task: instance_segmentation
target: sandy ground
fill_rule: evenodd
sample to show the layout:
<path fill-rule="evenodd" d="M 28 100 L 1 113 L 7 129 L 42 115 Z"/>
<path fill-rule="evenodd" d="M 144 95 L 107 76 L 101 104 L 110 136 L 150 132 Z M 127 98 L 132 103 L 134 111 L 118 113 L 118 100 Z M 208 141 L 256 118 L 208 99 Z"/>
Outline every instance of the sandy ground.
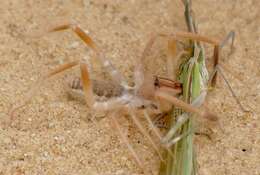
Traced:
<path fill-rule="evenodd" d="M 183 17 L 183 7 L 180 1 L 174 0 L 132 0 L 127 1 L 119 0 L 100 1 L 78 0 L 47 0 L 43 1 L 35 0 L 14 0 L 6 1 L 2 0 L 0 8 L 0 115 L 0 174 L 6 175 L 17 174 L 85 174 L 89 175 L 104 174 L 142 174 L 140 170 L 123 144 L 118 139 L 109 124 L 109 119 L 102 115 L 93 113 L 83 104 L 67 97 L 64 85 L 68 76 L 78 74 L 78 68 L 70 71 L 63 75 L 53 78 L 40 89 L 40 93 L 33 99 L 31 103 L 17 112 L 11 124 L 6 123 L 10 117 L 7 113 L 12 105 L 22 101 L 25 94 L 33 83 L 42 75 L 61 63 L 82 58 L 89 54 L 88 49 L 70 32 L 55 33 L 36 39 L 25 36 L 40 30 L 49 25 L 61 23 L 65 20 L 73 20 L 86 29 L 115 65 L 127 78 L 131 80 L 135 60 L 139 57 L 151 33 L 162 32 L 182 31 L 186 29 Z M 207 100 L 207 106 L 219 116 L 224 133 L 215 128 L 211 140 L 201 136 L 197 136 L 196 143 L 198 152 L 199 174 L 206 175 L 234 174 L 249 175 L 260 175 L 260 110 L 259 106 L 260 100 L 260 68 L 259 54 L 260 46 L 260 0 L 196 0 L 193 4 L 199 27 L 200 33 L 222 39 L 231 29 L 236 31 L 235 53 L 227 58 L 228 49 L 224 49 L 221 62 L 228 66 L 235 76 L 227 74 L 230 81 L 241 101 L 251 113 L 242 113 L 221 79 L 216 89 L 211 92 Z M 136 149 L 145 156 L 144 164 L 154 170 L 158 169 L 158 158 L 147 141 L 136 129 L 129 120 L 122 119 L 122 125 Z M 90 121 L 91 116 L 97 117 L 98 127 Z M 164 49 L 159 45 L 158 50 Z M 242 81 L 234 77 L 239 77 Z"/>

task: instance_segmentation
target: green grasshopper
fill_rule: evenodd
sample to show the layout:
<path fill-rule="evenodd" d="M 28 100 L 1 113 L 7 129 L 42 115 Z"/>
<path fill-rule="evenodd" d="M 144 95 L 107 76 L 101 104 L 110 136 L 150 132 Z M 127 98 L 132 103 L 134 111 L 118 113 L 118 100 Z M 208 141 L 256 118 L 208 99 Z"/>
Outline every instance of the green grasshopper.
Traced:
<path fill-rule="evenodd" d="M 199 107 L 204 101 L 205 97 L 210 86 L 214 87 L 217 79 L 217 73 L 220 73 L 238 104 L 243 111 L 247 111 L 242 106 L 224 75 L 219 63 L 219 53 L 221 49 L 227 42 L 230 38 L 232 40 L 231 49 L 232 52 L 235 34 L 232 30 L 223 41 L 218 44 L 216 43 L 214 51 L 214 69 L 210 76 L 209 75 L 205 62 L 205 51 L 200 41 L 194 41 L 190 40 L 188 48 L 190 49 L 190 54 L 180 57 L 183 61 L 179 68 L 179 74 L 178 76 L 183 88 L 182 98 L 185 102 L 190 103 L 194 106 Z M 186 113 L 179 109 L 174 109 L 171 115 L 170 128 L 166 136 L 162 139 L 162 143 L 166 144 L 174 154 L 174 156 L 166 150 L 165 155 L 166 163 L 162 162 L 159 175 L 192 175 L 196 174 L 196 159 L 193 142 L 194 134 L 194 119 L 196 118 L 196 114 Z M 185 19 L 189 32 L 197 33 L 196 23 L 191 13 L 191 0 L 182 0 L 185 7 Z"/>

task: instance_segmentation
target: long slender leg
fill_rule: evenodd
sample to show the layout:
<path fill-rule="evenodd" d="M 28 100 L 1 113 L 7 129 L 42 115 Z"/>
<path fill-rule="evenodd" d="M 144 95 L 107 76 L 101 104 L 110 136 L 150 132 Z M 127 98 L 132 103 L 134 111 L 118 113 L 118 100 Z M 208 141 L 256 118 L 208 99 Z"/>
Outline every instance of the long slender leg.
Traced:
<path fill-rule="evenodd" d="M 212 79 L 217 72 L 219 72 L 219 73 L 225 82 L 234 99 L 235 99 L 240 108 L 243 112 L 249 112 L 249 110 L 245 109 L 243 105 L 241 103 L 233 89 L 227 79 L 223 71 L 219 65 L 217 65 L 213 71 L 210 77 L 210 81 Z"/>
<path fill-rule="evenodd" d="M 188 112 L 194 113 L 200 116 L 208 119 L 212 121 L 216 121 L 218 120 L 217 116 L 216 116 L 208 111 L 203 110 L 199 110 L 199 109 L 194 107 L 191 105 L 184 102 L 176 97 L 172 96 L 160 89 L 158 89 L 155 94 L 156 97 L 159 98 L 163 99 L 170 102 L 171 103 L 177 107 L 178 107 Z"/>
<path fill-rule="evenodd" d="M 145 79 L 147 73 L 145 72 L 144 71 L 144 77 L 143 77 L 139 75 L 143 75 L 141 72 L 145 69 L 143 69 L 143 62 L 145 59 L 157 38 L 162 37 L 167 38 L 171 38 L 170 42 L 168 44 L 169 50 L 171 55 L 175 55 L 176 49 L 176 41 L 180 39 L 191 39 L 197 41 L 205 42 L 214 45 L 214 52 L 213 57 L 214 63 L 214 67 L 218 65 L 219 61 L 220 51 L 223 47 L 228 41 L 230 39 L 232 39 L 231 48 L 232 50 L 235 36 L 235 34 L 232 30 L 222 42 L 219 42 L 218 40 L 204 36 L 199 34 L 188 32 L 177 32 L 173 34 L 162 34 L 153 35 L 147 44 L 141 57 L 141 64 L 138 64 L 138 65 L 135 72 L 137 72 L 135 78 L 139 84 L 142 84 L 142 79 Z M 216 83 L 217 78 L 217 74 L 215 74 L 212 80 L 211 85 L 214 87 Z M 190 29 L 191 30 L 195 30 L 194 25 L 192 21 L 189 21 Z M 173 72 L 171 67 L 168 68 L 169 74 Z M 169 59 L 166 61 L 170 62 L 169 66 L 173 64 L 170 63 L 173 62 Z M 188 1 L 183 1 L 187 6 Z M 185 9 L 188 11 L 189 13 L 189 9 Z M 143 78 L 138 78 L 141 77 Z"/>
<path fill-rule="evenodd" d="M 198 34 L 189 32 L 176 32 L 172 34 L 157 33 L 159 34 L 157 34 L 152 36 L 145 48 L 140 60 L 141 64 L 138 65 L 138 70 L 143 70 L 143 66 L 144 62 L 143 62 L 150 51 L 153 45 L 157 39 L 161 37 L 163 38 L 167 38 L 169 42 L 168 45 L 168 51 L 170 55 L 177 55 L 175 54 L 176 50 L 176 41 L 178 41 L 184 39 L 189 39 L 197 41 L 199 41 L 211 44 L 214 46 L 214 51 L 213 58 L 215 63 L 218 63 L 219 57 L 219 44 L 223 44 L 217 40 L 213 38 L 208 37 L 203 35 Z M 171 68 L 169 68 L 169 71 L 172 72 Z M 227 35 L 230 37 L 233 35 Z M 146 75 L 145 73 L 144 71 L 144 75 Z"/>
<path fill-rule="evenodd" d="M 248 112 L 248 110 L 243 107 L 243 106 L 236 95 L 223 72 L 222 67 L 224 68 L 226 68 L 217 61 L 215 59 L 214 64 L 214 69 L 211 75 L 209 82 L 211 82 L 211 86 L 214 86 L 216 83 L 216 79 L 217 73 L 220 73 L 221 76 L 224 80 L 233 97 L 236 101 L 240 108 L 243 112 Z M 227 44 L 230 39 L 231 41 L 230 49 L 230 53 L 231 55 L 234 49 L 235 32 L 233 31 L 231 31 L 219 45 L 219 50 L 220 50 Z"/>
<path fill-rule="evenodd" d="M 146 58 L 150 52 L 150 50 L 152 47 L 157 37 L 156 35 L 152 35 L 149 40 L 145 47 L 144 51 L 142 53 L 141 57 L 138 59 L 136 64 L 135 65 L 134 75 L 135 89 L 138 90 L 143 87 L 149 85 L 153 84 L 150 82 L 154 80 L 151 80 L 152 76 L 150 71 L 144 68 L 145 63 L 146 59 Z M 147 88 L 151 88 L 150 86 Z"/>
<path fill-rule="evenodd" d="M 223 63 L 219 63 L 218 66 L 222 68 L 220 69 L 222 69 L 226 72 L 230 74 L 235 78 L 241 82 L 242 83 L 244 83 L 242 77 L 241 78 L 238 74 L 237 76 L 237 73 L 233 71 L 228 67 L 224 64 Z"/>
<path fill-rule="evenodd" d="M 230 53 L 232 53 L 234 49 L 235 32 L 234 31 L 230 31 L 226 37 L 225 36 L 224 40 L 222 40 L 219 46 L 220 46 L 220 49 L 222 49 L 227 43 L 231 38 Z"/>
<path fill-rule="evenodd" d="M 115 115 L 115 112 L 114 112 L 111 117 L 112 121 L 113 124 L 118 132 L 118 133 L 122 140 L 126 145 L 128 149 L 131 153 L 139 167 L 143 170 L 146 175 L 148 175 L 152 173 L 153 174 L 151 171 L 152 170 L 147 170 L 143 164 L 142 161 L 143 161 L 138 155 L 134 149 L 129 142 L 127 137 L 123 132 L 120 126 L 120 125 L 114 115 Z"/>
<path fill-rule="evenodd" d="M 214 67 L 215 67 L 219 64 L 220 50 L 225 46 L 227 42 L 231 39 L 231 51 L 232 53 L 234 43 L 235 35 L 234 31 L 231 31 L 225 38 L 224 40 L 220 42 L 221 41 L 211 38 L 207 37 L 203 35 L 198 34 L 189 32 L 177 32 L 173 34 L 158 34 L 154 36 L 153 37 L 148 44 L 146 48 L 142 57 L 142 58 L 146 56 L 149 52 L 150 48 L 151 48 L 155 41 L 158 37 L 171 38 L 176 41 L 176 40 L 183 39 L 191 39 L 197 41 L 205 42 L 213 45 L 214 47 L 214 55 L 213 53 Z M 217 78 L 217 73 L 215 73 L 213 77 L 211 82 L 211 86 L 215 86 Z"/>
<path fill-rule="evenodd" d="M 215 46 L 215 45 L 219 45 L 219 41 L 213 38 L 212 38 L 202 35 L 189 32 L 176 32 L 172 34 L 158 34 L 159 36 L 164 37 L 172 37 L 172 38 L 177 40 L 184 39 L 191 39 L 197 41 L 199 41 L 211 44 Z"/>
<path fill-rule="evenodd" d="M 160 135 L 160 131 L 158 131 L 152 120 L 151 120 L 147 111 L 148 110 L 143 110 L 143 112 L 144 116 L 150 127 L 155 134 L 158 139 L 161 140 L 162 138 L 161 133 Z"/>
<path fill-rule="evenodd" d="M 125 98 L 123 95 L 120 97 L 111 98 L 110 100 L 102 101 L 96 101 L 94 97 L 94 93 L 93 93 L 91 80 L 89 76 L 87 65 L 88 64 L 81 62 L 83 63 L 80 63 L 81 74 L 81 78 L 82 82 L 83 90 L 86 102 L 88 106 L 89 107 L 95 110 L 110 111 L 108 110 L 118 109 L 124 105 L 126 99 Z"/>
<path fill-rule="evenodd" d="M 218 47 L 220 42 L 217 40 L 213 38 L 208 37 L 203 35 L 198 34 L 189 32 L 176 32 L 172 34 L 157 33 L 159 34 L 154 35 L 153 34 L 151 38 L 148 42 L 145 48 L 141 57 L 142 58 L 141 61 L 145 59 L 145 57 L 149 54 L 150 50 L 157 39 L 160 38 L 160 37 L 169 39 L 170 43 L 169 47 L 171 52 L 174 52 L 175 52 L 176 48 L 176 41 L 184 39 L 191 39 L 197 41 L 205 42 L 213 45 L 216 47 Z M 219 49 L 215 49 L 217 53 L 218 50 Z M 174 53 L 170 53 L 172 54 Z"/>
<path fill-rule="evenodd" d="M 232 53 L 234 49 L 234 45 L 235 33 L 236 32 L 232 31 L 225 37 L 225 39 L 219 43 L 219 46 L 214 49 L 214 69 L 219 63 L 219 53 L 221 49 L 225 46 L 227 42 L 231 39 L 231 45 L 230 54 Z M 192 1 L 188 0 L 182 0 L 184 5 L 185 5 L 185 15 L 186 23 L 188 27 L 189 32 L 196 33 L 197 33 L 196 24 L 195 26 L 195 21 L 192 14 L 191 5 Z M 211 85 L 212 86 L 214 87 L 216 83 L 217 79 L 217 73 L 218 72 L 214 73 L 214 77 L 212 78 Z"/>
<path fill-rule="evenodd" d="M 234 31 L 231 31 L 225 38 L 222 42 L 220 42 L 218 46 L 215 47 L 214 52 L 214 64 L 213 62 L 214 69 L 219 63 L 219 57 L 220 51 L 227 43 L 231 38 L 232 43 L 231 41 L 231 54 L 233 51 L 234 47 L 234 43 L 235 35 Z M 217 72 L 216 72 L 213 77 L 211 82 L 211 86 L 215 87 L 217 79 Z"/>
<path fill-rule="evenodd" d="M 32 86 L 23 99 L 23 102 L 20 104 L 16 105 L 10 109 L 9 114 L 11 116 L 11 120 L 12 118 L 13 120 L 15 111 L 24 106 L 31 101 L 31 99 L 35 96 L 38 91 L 39 93 L 39 88 L 41 87 L 45 80 L 46 80 L 51 77 L 52 77 L 57 74 L 62 72 L 75 66 L 79 64 L 78 61 L 72 61 L 74 62 L 66 63 L 61 65 L 57 68 L 51 71 L 42 77 Z"/>
<path fill-rule="evenodd" d="M 135 70 L 135 82 L 137 86 L 134 88 L 139 89 L 145 88 L 146 90 L 143 91 L 147 92 L 143 94 L 145 94 L 148 92 L 150 92 L 152 84 L 151 81 L 151 76 L 152 74 L 149 69 L 147 70 L 144 69 L 144 62 L 151 49 L 157 38 L 161 37 L 163 38 L 167 38 L 169 42 L 168 44 L 169 55 L 175 56 L 176 48 L 176 41 L 180 39 L 193 39 L 193 40 L 206 42 L 215 46 L 214 49 L 214 60 L 219 60 L 218 55 L 219 57 L 218 50 L 218 45 L 219 41 L 216 40 L 205 36 L 188 32 L 177 32 L 173 34 L 157 34 L 152 36 L 148 42 L 138 63 Z M 174 74 L 172 68 L 172 62 L 168 57 L 168 61 L 170 65 L 168 67 L 168 74 L 171 78 Z M 147 84 L 151 84 L 150 86 L 147 86 Z"/>
<path fill-rule="evenodd" d="M 177 60 L 179 60 L 182 55 L 189 52 L 185 51 L 187 50 L 182 51 L 177 54 L 177 40 L 173 39 L 169 39 L 168 41 L 168 45 L 167 62 L 167 74 L 168 78 L 172 79 L 172 80 L 176 79 L 174 69 L 176 66 Z"/>
<path fill-rule="evenodd" d="M 89 107 L 94 108 L 100 110 L 107 110 L 120 107 L 122 104 L 122 100 L 121 98 L 117 98 L 103 102 L 96 102 L 94 98 L 94 95 L 92 90 L 92 86 L 87 68 L 87 64 L 85 63 L 80 63 L 80 64 L 83 88 L 86 101 Z M 12 120 L 14 117 L 15 111 L 16 111 L 24 106 L 31 101 L 31 100 L 39 91 L 39 89 L 46 80 L 54 76 L 59 73 L 63 72 L 68 69 L 69 69 L 78 65 L 79 63 L 78 61 L 72 61 L 74 62 L 65 63 L 61 65 L 55 69 L 51 71 L 42 77 L 33 85 L 32 86 L 23 99 L 23 102 L 19 104 L 14 105 L 9 111 L 9 114 Z"/>
<path fill-rule="evenodd" d="M 191 131 L 187 131 L 189 132 L 186 132 L 177 136 L 176 137 L 172 139 L 167 143 L 166 144 L 165 146 L 170 148 L 170 147 L 179 141 L 183 138 L 187 136 L 189 136 L 187 135 L 194 133 Z"/>
<path fill-rule="evenodd" d="M 189 116 L 188 117 L 187 113 L 183 113 L 185 114 L 180 114 L 182 115 L 178 116 L 176 123 L 167 133 L 163 138 L 161 141 L 163 144 L 166 144 L 170 142 L 170 141 L 176 133 L 181 126 L 183 126 L 184 123 L 188 120 Z"/>
<path fill-rule="evenodd" d="M 83 89 L 85 97 L 86 103 L 87 103 L 89 107 L 93 107 L 94 103 L 95 105 L 94 95 L 92 89 L 92 85 L 89 75 L 87 68 L 87 64 L 83 63 L 80 64 L 81 75 L 81 79 L 83 87 Z"/>
<path fill-rule="evenodd" d="M 87 46 L 93 50 L 102 64 L 103 66 L 111 76 L 114 81 L 126 88 L 129 88 L 127 83 L 123 76 L 122 76 L 105 56 L 97 46 L 88 34 L 77 25 L 73 24 L 65 24 L 53 28 L 48 31 L 51 32 L 62 31 L 64 30 L 71 29 Z"/>
<path fill-rule="evenodd" d="M 172 39 L 174 40 L 169 40 L 168 43 L 168 47 L 167 62 L 167 73 L 168 78 L 173 79 L 175 79 L 174 74 L 174 60 L 176 59 L 177 55 L 177 45 L 176 40 Z"/>
<path fill-rule="evenodd" d="M 158 131 L 156 127 L 150 118 L 148 113 L 145 109 L 143 112 L 143 113 L 145 117 L 145 118 L 150 126 L 152 130 L 158 139 L 161 141 L 163 138 L 160 133 L 160 131 Z M 168 148 L 170 147 L 166 147 L 167 151 L 169 152 L 171 156 L 173 156 L 173 152 Z"/>
<path fill-rule="evenodd" d="M 155 149 L 159 156 L 162 161 L 164 161 L 164 160 L 159 148 L 158 147 L 154 142 L 153 140 L 148 133 L 143 127 L 138 118 L 136 117 L 135 113 L 134 113 L 132 108 L 130 107 L 129 111 L 130 115 L 131 118 L 141 132 L 149 141 L 152 145 L 154 149 Z"/>

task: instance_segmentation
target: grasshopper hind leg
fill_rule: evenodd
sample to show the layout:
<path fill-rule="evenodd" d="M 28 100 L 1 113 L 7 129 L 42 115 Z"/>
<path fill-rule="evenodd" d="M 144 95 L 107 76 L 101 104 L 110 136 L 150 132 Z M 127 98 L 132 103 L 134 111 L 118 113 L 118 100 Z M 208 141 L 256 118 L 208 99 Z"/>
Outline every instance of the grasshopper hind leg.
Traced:
<path fill-rule="evenodd" d="M 234 50 L 234 44 L 235 36 L 235 32 L 233 31 L 231 31 L 218 45 L 219 46 L 214 49 L 214 61 L 213 65 L 215 70 L 218 65 L 219 67 L 219 55 L 222 48 L 227 44 L 230 39 L 231 41 L 230 55 L 231 54 L 232 54 Z M 217 71 L 212 73 L 213 75 L 211 79 L 210 80 L 211 86 L 214 87 L 215 87 L 217 79 L 218 72 Z"/>
<path fill-rule="evenodd" d="M 233 89 L 225 75 L 223 70 L 220 65 L 216 65 L 216 66 L 213 71 L 211 75 L 210 76 L 210 80 L 211 80 L 215 77 L 213 76 L 216 75 L 217 71 L 223 79 L 228 88 L 232 95 L 239 107 L 243 112 L 249 112 L 249 110 L 245 109 L 243 105 L 240 101 L 238 97 Z M 212 81 L 210 81 L 208 81 L 210 82 Z"/>
<path fill-rule="evenodd" d="M 223 70 L 222 67 L 226 69 L 226 68 L 219 63 L 219 60 L 214 60 L 214 69 L 210 76 L 209 81 L 212 87 L 214 87 L 216 83 L 217 79 L 217 74 L 219 73 L 221 77 L 224 81 L 227 86 L 233 97 L 236 101 L 240 109 L 244 112 L 248 112 L 248 110 L 244 108 L 244 107 L 241 103 L 238 97 L 234 91 L 228 80 L 225 75 Z M 230 51 L 229 55 L 231 55 L 234 51 L 235 47 L 234 49 L 235 32 L 233 31 L 231 31 L 220 43 L 218 48 L 220 52 L 220 50 L 226 45 L 227 45 L 228 41 L 231 40 Z"/>

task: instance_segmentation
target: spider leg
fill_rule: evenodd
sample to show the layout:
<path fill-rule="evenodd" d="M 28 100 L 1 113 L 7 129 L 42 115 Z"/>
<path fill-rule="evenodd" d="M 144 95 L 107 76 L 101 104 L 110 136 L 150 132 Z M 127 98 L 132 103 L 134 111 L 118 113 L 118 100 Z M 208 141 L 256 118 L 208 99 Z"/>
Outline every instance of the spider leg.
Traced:
<path fill-rule="evenodd" d="M 160 89 L 170 94 L 171 95 L 175 96 L 181 93 L 183 91 L 180 89 L 175 89 L 171 87 L 162 87 L 164 86 L 160 87 Z"/>
<path fill-rule="evenodd" d="M 144 128 L 137 117 L 136 116 L 132 108 L 130 106 L 129 110 L 130 116 L 133 121 L 144 136 L 148 139 L 152 146 L 155 150 L 159 156 L 162 162 L 163 160 L 164 162 L 164 160 L 159 148 L 158 147 L 154 142 L 152 138 L 151 138 L 149 134 Z"/>
<path fill-rule="evenodd" d="M 75 66 L 79 64 L 78 61 L 75 61 L 67 63 L 61 65 L 55 69 L 51 71 L 42 77 L 33 85 L 32 86 L 23 99 L 23 102 L 11 108 L 10 112 L 9 110 L 9 115 L 11 116 L 11 120 L 12 118 L 13 120 L 15 111 L 24 106 L 31 101 L 32 98 L 39 92 L 39 88 L 41 87 L 45 80 L 46 80 L 52 77 L 57 74 L 62 72 Z"/>
<path fill-rule="evenodd" d="M 154 87 L 154 78 L 152 74 L 148 68 L 148 70 L 144 68 L 145 62 L 145 60 L 149 53 L 156 40 L 161 35 L 152 35 L 147 43 L 143 52 L 135 67 L 134 75 L 135 89 L 138 91 L 142 91 L 143 95 L 147 97 L 152 94 Z M 168 41 L 168 48 L 167 67 L 167 73 L 169 78 L 173 79 L 174 73 L 174 69 L 173 71 L 174 65 L 173 58 L 175 58 L 176 56 L 176 40 L 173 39 Z M 180 57 L 183 53 L 183 51 L 181 54 L 177 55 L 177 57 Z"/>
<path fill-rule="evenodd" d="M 150 126 L 153 132 L 160 141 L 163 139 L 163 138 L 158 130 L 151 119 L 147 111 L 148 110 L 143 110 L 143 113 L 146 120 Z M 172 157 L 173 157 L 173 152 L 168 148 L 170 147 L 166 147 L 167 151 L 169 152 Z"/>
<path fill-rule="evenodd" d="M 127 97 L 124 96 L 124 93 L 122 96 L 118 97 L 113 97 L 109 100 L 103 101 L 96 101 L 94 97 L 94 93 L 92 87 L 91 79 L 90 79 L 86 63 L 80 63 L 81 77 L 81 78 L 83 89 L 84 94 L 86 102 L 88 106 L 89 107 L 95 109 L 93 110 L 98 110 L 107 111 L 122 108 L 124 105 Z"/>
<path fill-rule="evenodd" d="M 189 32 L 177 32 L 173 34 L 165 34 L 161 33 L 153 35 L 152 36 L 146 45 L 146 46 L 142 54 L 140 61 L 136 67 L 135 74 L 135 81 L 139 86 L 136 88 L 140 88 L 142 84 L 144 88 L 145 87 L 147 87 L 144 85 L 149 84 L 148 79 L 151 79 L 151 74 L 149 71 L 145 70 L 143 66 L 144 64 L 145 59 L 149 53 L 152 47 L 156 40 L 157 39 L 161 37 L 163 38 L 167 38 L 168 40 L 168 55 L 167 62 L 169 63 L 167 69 L 169 78 L 170 77 L 174 76 L 173 69 L 173 64 L 171 57 L 176 57 L 176 43 L 178 40 L 185 39 L 191 39 L 196 41 L 200 41 L 208 43 L 214 45 L 214 58 L 215 62 L 218 62 L 219 56 L 219 41 L 215 39 L 204 36 L 205 35 L 196 34 Z M 180 57 L 183 53 L 177 56 Z"/>
<path fill-rule="evenodd" d="M 88 34 L 81 28 L 78 25 L 74 24 L 66 24 L 58 26 L 50 29 L 49 32 L 54 32 L 61 31 L 65 30 L 70 29 L 94 52 L 102 64 L 102 65 L 107 71 L 111 76 L 114 81 L 126 88 L 129 88 L 127 83 L 123 76 L 116 69 L 111 63 L 105 56 Z"/>
<path fill-rule="evenodd" d="M 160 135 L 160 131 L 158 131 L 158 130 L 151 119 L 147 111 L 148 110 L 143 110 L 143 112 L 144 116 L 150 127 L 158 139 L 161 140 L 162 138 L 161 133 Z"/>
<path fill-rule="evenodd" d="M 178 130 L 179 129 L 183 126 L 184 123 L 188 120 L 189 116 L 188 117 L 187 113 L 186 113 L 179 115 L 177 119 L 176 124 L 171 128 L 170 129 L 165 136 L 161 139 L 161 143 L 167 146 L 168 144 L 172 139 Z"/>
<path fill-rule="evenodd" d="M 210 44 L 214 46 L 214 55 L 213 53 L 214 66 L 216 66 L 219 61 L 219 51 L 223 46 L 229 38 L 233 38 L 234 34 L 233 33 L 235 32 L 230 32 L 232 33 L 228 35 L 227 39 L 224 40 L 224 42 L 220 42 L 219 40 L 202 35 L 194 33 L 188 32 L 176 32 L 172 34 L 169 34 L 160 33 L 153 35 L 147 44 L 141 58 L 141 63 L 142 63 L 140 67 L 142 67 L 142 64 L 144 64 L 145 57 L 149 54 L 151 48 L 156 40 L 157 39 L 161 37 L 161 38 L 165 38 L 168 39 L 168 55 L 171 55 L 171 57 L 176 57 L 176 42 L 183 39 L 189 39 L 197 41 L 204 42 Z M 172 73 L 173 71 L 171 65 L 172 67 L 172 62 L 170 58 L 169 59 L 168 57 L 167 62 L 169 62 L 168 69 L 168 74 L 173 74 Z M 214 86 L 214 82 L 213 80 L 213 84 Z M 170 75 L 171 78 L 172 75 Z"/>
<path fill-rule="evenodd" d="M 145 65 L 145 60 L 149 53 L 150 53 L 151 49 L 155 42 L 158 37 L 160 37 L 160 35 L 158 35 L 152 34 L 152 35 L 149 40 L 145 47 L 145 48 L 141 56 L 140 61 L 137 65 L 136 67 L 136 71 L 134 72 L 143 72 L 144 76 L 147 76 L 147 74 L 151 74 L 149 71 L 145 70 L 144 69 L 143 65 Z M 177 54 L 176 53 L 176 43 L 177 41 L 173 39 L 172 39 L 168 41 L 168 46 L 167 63 L 167 73 L 169 78 L 173 79 L 174 72 L 173 67 L 174 69 L 174 65 L 173 58 L 175 58 Z M 140 80 L 139 75 L 142 73 L 138 73 L 140 74 L 136 74 L 135 79 L 139 80 L 139 81 L 135 81 L 137 82 L 141 81 Z M 144 79 L 146 78 L 141 77 Z"/>
<path fill-rule="evenodd" d="M 152 171 L 149 169 L 148 171 L 142 163 L 142 158 L 140 158 L 132 146 L 129 142 L 127 137 L 122 130 L 122 129 L 115 116 L 113 116 L 117 113 L 113 112 L 112 116 L 111 114 L 112 123 L 115 127 L 118 132 L 118 133 L 122 140 L 124 142 L 128 149 L 131 153 L 139 167 L 143 170 L 146 175 L 150 174 L 152 173 L 153 175 Z"/>
<path fill-rule="evenodd" d="M 199 110 L 198 108 L 194 107 L 191 105 L 181 100 L 176 97 L 172 96 L 166 92 L 161 89 L 157 89 L 159 90 L 156 90 L 155 95 L 157 98 L 165 100 L 171 103 L 175 106 L 184 110 L 184 111 L 194 113 L 198 115 L 204 117 L 202 118 L 207 118 L 212 121 L 216 121 L 218 120 L 217 116 L 216 116 L 208 111 L 204 110 Z"/>
<path fill-rule="evenodd" d="M 145 47 L 144 51 L 143 51 L 141 56 L 138 60 L 137 58 L 137 62 L 135 65 L 134 76 L 135 90 L 135 94 L 142 95 L 140 96 L 147 98 L 145 99 L 149 99 L 153 98 L 154 90 L 154 78 L 151 72 L 144 67 L 145 63 L 145 60 L 149 53 L 157 37 L 156 35 L 152 35 L 149 40 Z"/>
<path fill-rule="evenodd" d="M 173 58 L 178 58 L 180 56 L 182 55 L 178 55 L 178 57 L 177 57 L 177 41 L 173 39 L 168 41 L 168 46 L 167 61 L 167 73 L 168 78 L 173 79 L 175 79 L 174 74 L 175 76 L 174 71 L 175 64 L 174 61 L 175 59 Z"/>
<path fill-rule="evenodd" d="M 92 90 L 92 85 L 89 75 L 87 67 L 87 64 L 83 63 L 80 64 L 81 75 L 81 79 L 83 87 L 83 90 L 86 102 L 89 107 L 93 107 L 93 106 L 95 103 L 94 94 Z"/>

